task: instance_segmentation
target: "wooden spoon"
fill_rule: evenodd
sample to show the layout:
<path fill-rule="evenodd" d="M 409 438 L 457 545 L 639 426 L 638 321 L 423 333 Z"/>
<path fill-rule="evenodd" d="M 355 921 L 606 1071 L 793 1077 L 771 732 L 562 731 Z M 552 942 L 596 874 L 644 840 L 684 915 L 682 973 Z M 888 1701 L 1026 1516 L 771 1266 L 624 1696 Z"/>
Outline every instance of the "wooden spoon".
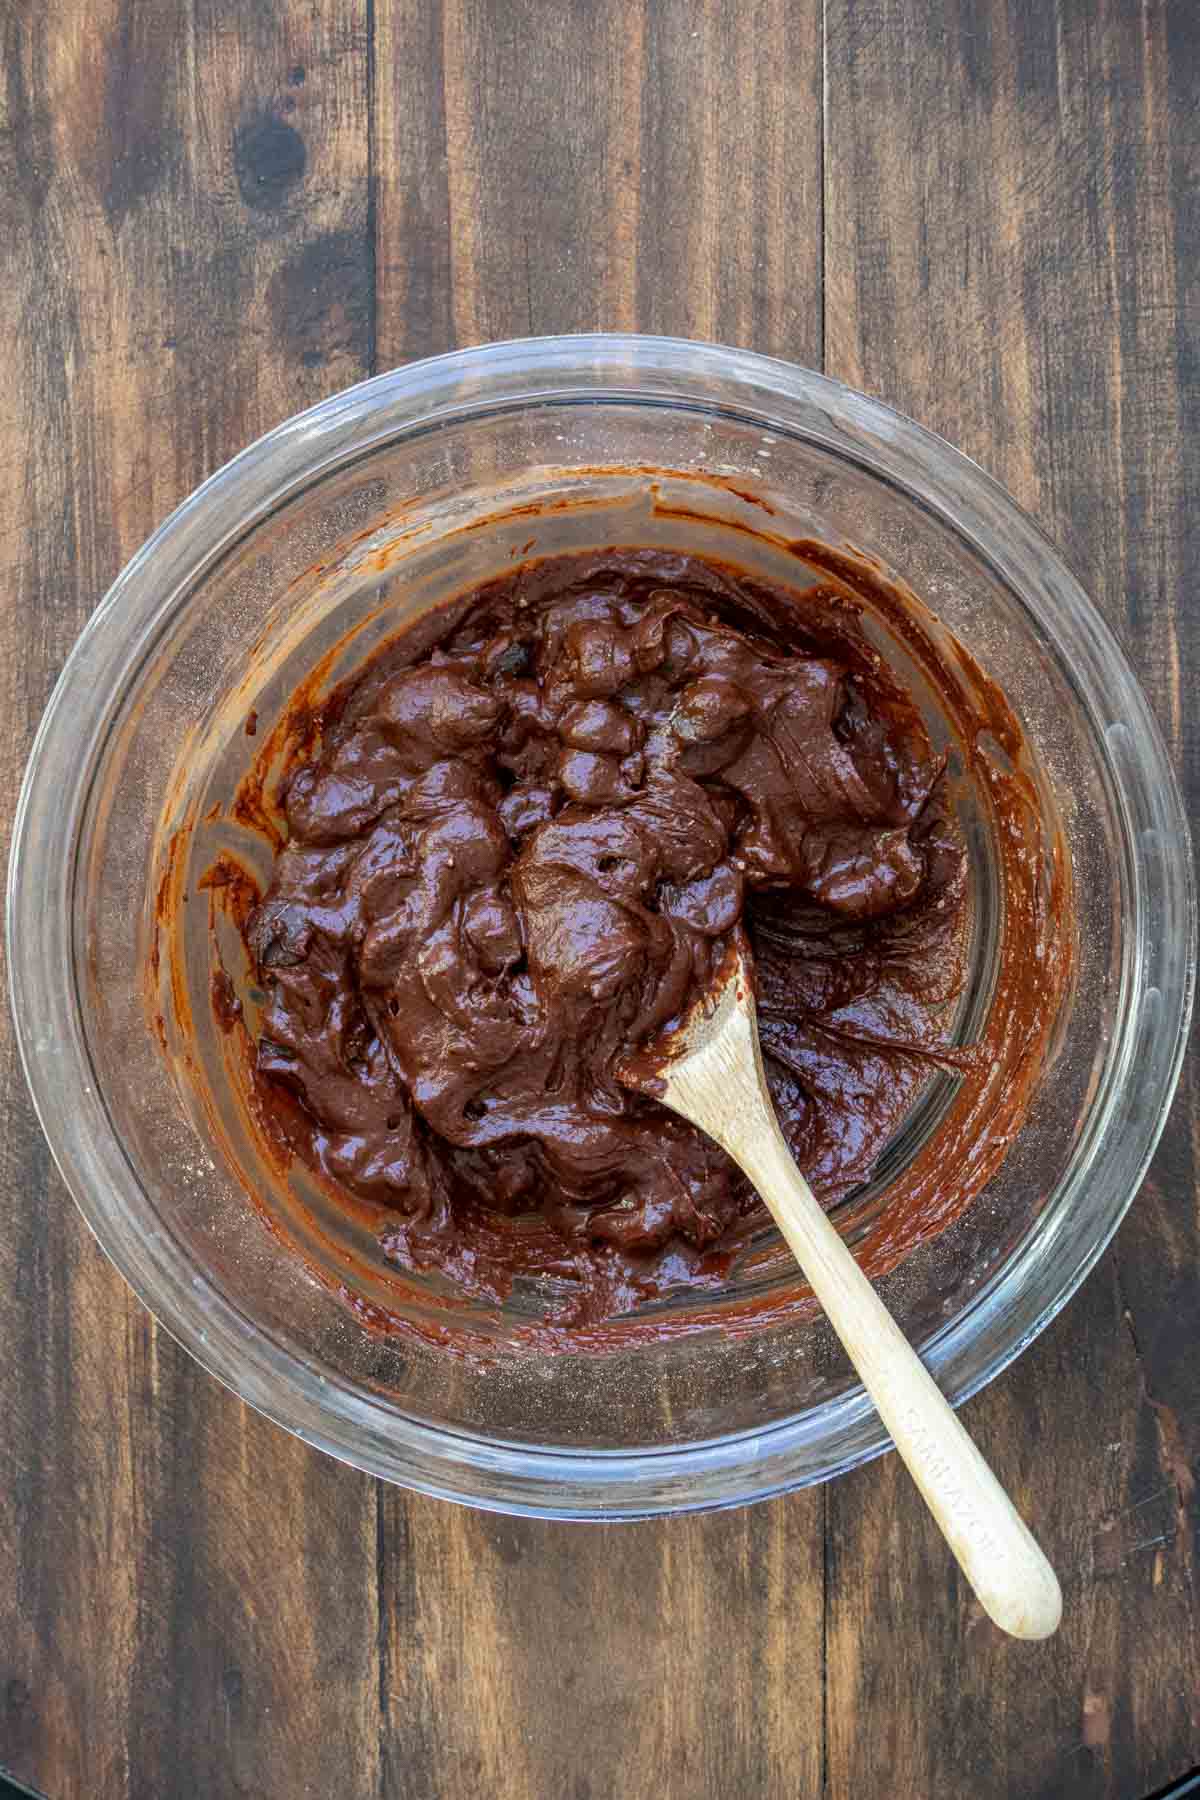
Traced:
<path fill-rule="evenodd" d="M 706 1132 L 739 1164 L 765 1201 L 825 1311 L 955 1557 L 987 1613 L 1001 1628 L 1019 1638 L 1040 1639 L 1054 1632 L 1061 1617 L 1061 1592 L 1052 1568 L 977 1448 L 822 1210 L 793 1161 L 776 1119 L 764 1076 L 750 973 L 740 948 L 726 957 L 714 988 L 675 1027 L 644 1051 L 623 1059 L 616 1072 L 623 1083 L 656 1098 Z"/>

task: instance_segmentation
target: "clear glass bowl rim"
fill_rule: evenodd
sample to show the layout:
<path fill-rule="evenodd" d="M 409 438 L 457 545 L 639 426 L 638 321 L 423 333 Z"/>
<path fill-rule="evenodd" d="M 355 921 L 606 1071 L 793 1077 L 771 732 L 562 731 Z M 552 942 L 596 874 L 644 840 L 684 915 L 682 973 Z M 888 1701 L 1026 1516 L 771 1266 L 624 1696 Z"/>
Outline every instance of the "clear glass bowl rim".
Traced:
<path fill-rule="evenodd" d="M 876 400 L 800 366 L 727 347 L 661 337 L 597 334 L 507 341 L 417 362 L 359 384 L 284 422 L 215 473 L 171 514 L 120 573 L 69 656 L 36 734 L 15 817 L 6 902 L 10 988 L 18 1045 L 37 1112 L 62 1177 L 103 1249 L 160 1323 L 210 1372 L 262 1413 L 344 1462 L 425 1493 L 500 1511 L 564 1518 L 611 1518 L 739 1504 L 832 1476 L 886 1449 L 890 1441 L 860 1388 L 818 1414 L 850 1448 L 816 1469 L 802 1466 L 818 1422 L 806 1414 L 758 1430 L 686 1445 L 623 1452 L 546 1450 L 426 1426 L 352 1389 L 339 1389 L 311 1365 L 268 1339 L 184 1258 L 158 1223 L 95 1088 L 75 987 L 72 907 L 77 839 L 109 723 L 163 623 L 232 544 L 300 488 L 404 432 L 468 412 L 557 400 L 686 401 L 760 417 L 881 472 L 973 544 L 1033 612 L 1082 694 L 1123 813 L 1132 911 L 1119 1080 L 1068 1195 L 1047 1213 L 997 1279 L 925 1349 L 932 1370 L 956 1406 L 997 1375 L 1056 1315 L 1101 1255 L 1137 1191 L 1171 1104 L 1188 1035 L 1195 975 L 1196 901 L 1188 827 L 1178 785 L 1150 707 L 1113 636 L 1039 527 L 990 476 L 940 438 Z M 1130 1093 L 1145 1066 L 1153 1067 L 1153 1092 Z M 1088 1207 L 1070 1204 L 1087 1184 Z M 1103 1137 L 1104 1182 L 1095 1169 Z"/>

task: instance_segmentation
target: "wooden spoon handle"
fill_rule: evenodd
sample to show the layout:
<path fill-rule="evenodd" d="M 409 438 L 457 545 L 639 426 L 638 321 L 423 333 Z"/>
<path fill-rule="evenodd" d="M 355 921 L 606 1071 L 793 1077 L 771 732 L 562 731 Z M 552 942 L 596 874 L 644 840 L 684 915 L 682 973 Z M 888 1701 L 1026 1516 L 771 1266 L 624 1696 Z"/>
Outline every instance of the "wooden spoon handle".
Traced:
<path fill-rule="evenodd" d="M 824 1213 L 795 1165 L 772 1115 L 760 1106 L 746 1117 L 746 1127 L 725 1143 L 767 1203 L 862 1380 L 894 1442 L 970 1584 L 989 1615 L 1001 1628 L 1019 1638 L 1040 1639 L 1055 1631 L 1061 1615 L 1061 1593 L 1054 1571 L 990 1468 Z"/>

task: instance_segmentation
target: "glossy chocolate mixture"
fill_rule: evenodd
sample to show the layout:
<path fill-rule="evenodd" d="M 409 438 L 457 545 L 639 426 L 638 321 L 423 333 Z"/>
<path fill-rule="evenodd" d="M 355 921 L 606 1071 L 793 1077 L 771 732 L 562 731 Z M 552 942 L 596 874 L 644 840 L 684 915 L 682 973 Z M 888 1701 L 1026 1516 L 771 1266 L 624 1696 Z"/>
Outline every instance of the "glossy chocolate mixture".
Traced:
<path fill-rule="evenodd" d="M 826 1204 L 863 1181 L 936 1062 L 955 1063 L 947 1038 L 961 975 L 966 859 L 941 770 L 913 704 L 860 632 L 856 606 L 832 586 L 800 594 L 759 584 L 729 566 L 655 550 L 632 549 L 528 563 L 396 639 L 323 710 L 318 745 L 287 772 L 281 792 L 289 837 L 245 936 L 266 1000 L 256 1032 L 259 1100 L 295 1152 L 336 1185 L 377 1204 L 384 1254 L 408 1268 L 440 1268 L 471 1294 L 503 1296 L 515 1274 L 565 1277 L 573 1321 L 602 1319 L 676 1285 L 720 1281 L 758 1209 L 730 1161 L 697 1130 L 617 1083 L 614 1063 L 668 1023 L 706 987 L 733 932 L 745 929 L 754 952 L 764 1053 L 776 1105 L 796 1158 Z"/>

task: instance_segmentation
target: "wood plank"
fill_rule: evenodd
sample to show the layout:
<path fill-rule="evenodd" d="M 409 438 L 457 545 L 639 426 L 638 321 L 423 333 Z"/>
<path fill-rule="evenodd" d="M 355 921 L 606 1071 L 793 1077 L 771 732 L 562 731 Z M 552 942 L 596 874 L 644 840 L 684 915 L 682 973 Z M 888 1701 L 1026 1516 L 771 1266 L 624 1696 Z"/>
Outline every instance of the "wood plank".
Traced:
<path fill-rule="evenodd" d="M 1195 280 L 1200 241 L 1200 15 L 1189 4 L 1041 6 L 1034 0 L 974 0 L 958 9 L 925 12 L 890 0 L 830 0 L 827 12 L 827 367 L 930 424 L 992 469 L 1046 524 L 1128 648 L 1156 705 L 1194 805 L 1200 800 L 1200 734 L 1183 701 L 1184 671 L 1196 665 L 1200 616 L 1190 592 L 1200 504 L 1194 446 L 1200 415 L 1200 325 Z M 889 1791 L 1118 1797 L 1149 1792 L 1200 1758 L 1196 1473 L 1200 1431 L 1193 1358 L 1200 1308 L 1194 1058 L 1152 1174 L 1110 1254 L 1063 1317 L 1012 1371 L 968 1408 L 968 1420 L 1063 1570 L 1066 1612 L 1061 1636 L 1043 1648 L 998 1643 L 956 1585 L 894 1461 L 830 1489 L 829 1792 Z"/>
<path fill-rule="evenodd" d="M 660 1795 L 669 1800 L 740 1794 L 788 1797 L 821 1791 L 822 1498 L 819 1492 L 732 1513 L 593 1528 L 462 1513 L 391 1491 L 385 1494 L 383 1582 L 388 1628 L 384 1683 L 389 1719 L 386 1792 L 414 1800 L 477 1792 L 495 1800 L 526 1800 L 535 1795 Z"/>
<path fill-rule="evenodd" d="M 627 0 L 599 10 L 586 1 L 376 0 L 375 94 L 380 366 L 491 338 L 583 330 L 640 329 L 739 343 L 814 365 L 821 355 L 821 8 L 812 0 L 755 0 L 733 9 L 715 0 Z"/>
<path fill-rule="evenodd" d="M 6 271 L 0 294 L 5 363 L 0 385 L 0 815 L 7 821 L 35 722 L 66 651 L 108 582 L 157 521 L 216 465 L 278 419 L 368 371 L 373 329 L 373 249 L 368 230 L 366 0 L 232 7 L 217 0 L 100 0 L 92 7 L 4 7 L 0 209 Z M 374 1792 L 378 1758 L 376 1511 L 373 1484 L 308 1450 L 237 1403 L 158 1330 L 104 1260 L 54 1175 L 25 1093 L 6 1016 L 0 1025 L 0 1281 L 8 1300 L 0 1312 L 0 1762 L 57 1799 Z"/>
<path fill-rule="evenodd" d="M 534 0 L 494 7 L 483 0 L 376 0 L 376 83 L 380 366 L 478 339 L 575 329 L 632 328 L 723 338 L 812 363 L 820 355 L 820 9 L 815 0 L 756 0 L 748 7 L 628 0 L 608 8 Z M 383 1499 L 387 1793 L 413 1800 L 475 1790 L 503 1800 L 539 1795 L 646 1794 L 681 1800 L 742 1793 L 783 1798 L 821 1789 L 822 1495 L 812 1493 L 736 1514 L 590 1529 L 471 1515 L 391 1491 Z"/>

